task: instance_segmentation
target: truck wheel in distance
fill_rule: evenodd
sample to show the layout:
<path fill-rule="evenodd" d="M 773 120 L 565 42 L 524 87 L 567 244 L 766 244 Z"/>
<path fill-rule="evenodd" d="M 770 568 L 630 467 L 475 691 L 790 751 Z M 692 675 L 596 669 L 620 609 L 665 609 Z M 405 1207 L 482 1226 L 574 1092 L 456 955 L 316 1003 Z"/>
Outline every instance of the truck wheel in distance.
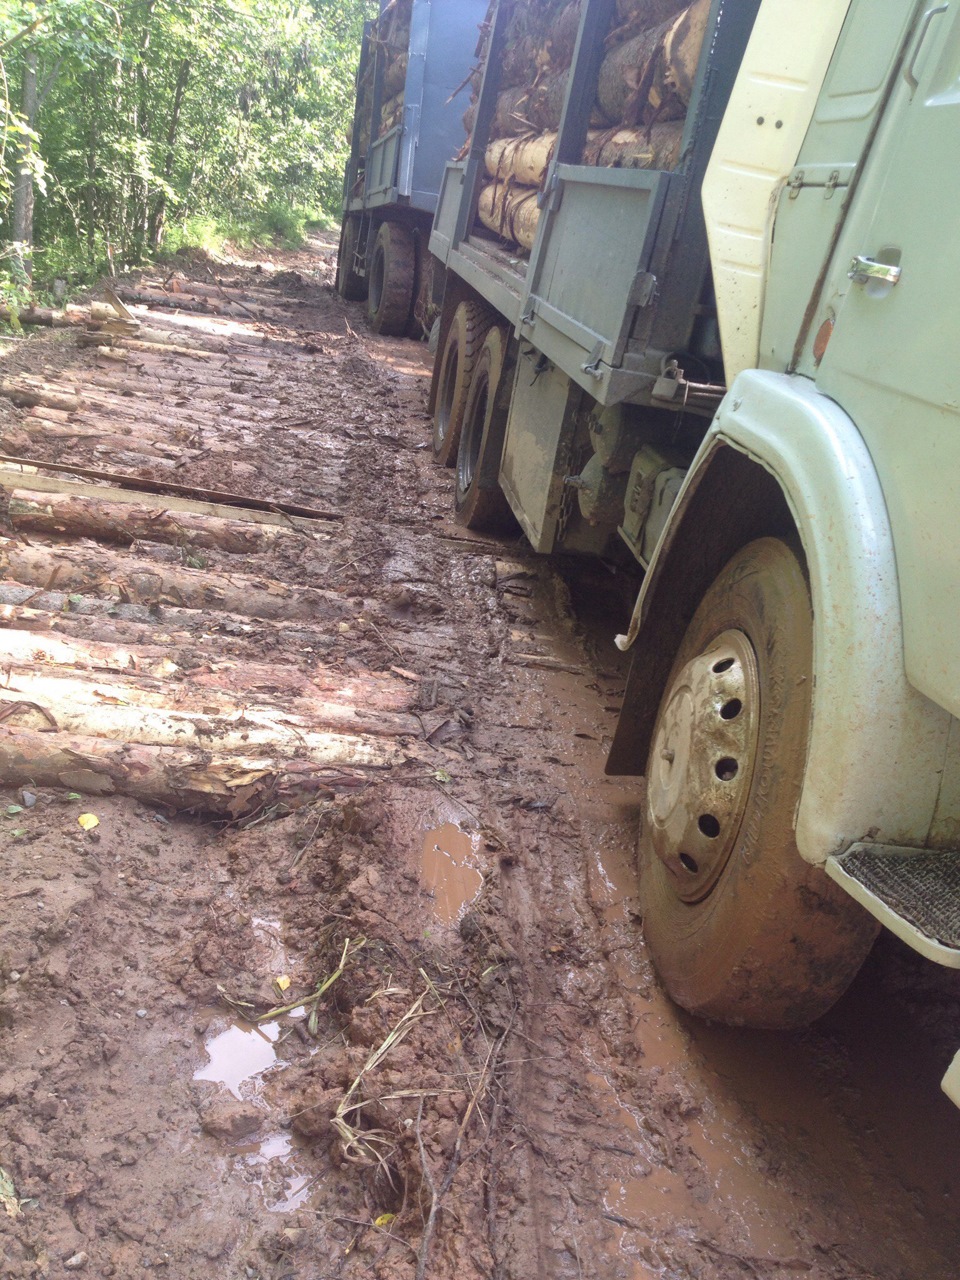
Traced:
<path fill-rule="evenodd" d="M 455 513 L 458 522 L 473 530 L 495 532 L 514 528 L 516 521 L 499 484 L 499 472 L 507 420 L 507 404 L 502 383 L 505 376 L 508 336 L 505 330 L 495 325 L 488 330 L 478 353 L 467 393 L 456 464 Z"/>
<path fill-rule="evenodd" d="M 359 220 L 348 216 L 342 223 L 337 263 L 336 282 L 337 291 L 345 300 L 360 301 L 366 297 L 366 280 L 355 271 L 355 260 L 358 243 L 359 229 Z"/>
<path fill-rule="evenodd" d="M 403 336 L 407 331 L 413 303 L 416 272 L 416 251 L 413 234 L 404 226 L 394 222 L 383 222 L 380 227 L 375 241 L 368 273 L 367 307 L 369 320 L 374 331 L 389 336 Z"/>
<path fill-rule="evenodd" d="M 461 302 L 456 308 L 439 356 L 437 393 L 434 417 L 433 448 L 435 460 L 442 465 L 453 466 L 456 461 L 467 394 L 477 357 L 492 320 L 490 312 L 481 304 L 472 300 Z"/>
<path fill-rule="evenodd" d="M 661 702 L 651 744 L 639 843 L 640 901 L 645 940 L 670 997 L 691 1012 L 736 1025 L 782 1029 L 805 1025 L 827 1011 L 857 973 L 877 933 L 877 923 L 819 869 L 803 861 L 795 845 L 794 822 L 806 757 L 811 705 L 813 635 L 811 599 L 800 557 L 785 541 L 764 537 L 738 552 L 707 591 L 682 641 Z"/>

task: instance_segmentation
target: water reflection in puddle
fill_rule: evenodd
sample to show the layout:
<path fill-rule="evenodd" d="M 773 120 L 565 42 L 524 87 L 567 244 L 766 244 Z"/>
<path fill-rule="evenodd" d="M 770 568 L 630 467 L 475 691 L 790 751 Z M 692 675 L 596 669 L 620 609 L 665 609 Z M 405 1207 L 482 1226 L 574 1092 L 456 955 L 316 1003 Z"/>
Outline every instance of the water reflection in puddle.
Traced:
<path fill-rule="evenodd" d="M 442 923 L 453 924 L 459 921 L 482 887 L 483 877 L 477 866 L 479 835 L 466 833 L 454 823 L 446 823 L 425 833 L 422 853 L 421 884 L 434 896 L 434 914 Z"/>
<path fill-rule="evenodd" d="M 292 1137 L 287 1133 L 279 1132 L 269 1135 L 256 1145 L 242 1150 L 243 1163 L 253 1172 L 251 1180 L 260 1188 L 269 1212 L 288 1213 L 300 1208 L 308 1198 L 311 1186 L 316 1179 L 295 1170 L 296 1149 Z"/>
<path fill-rule="evenodd" d="M 237 1099 L 243 1097 L 241 1086 L 247 1081 L 260 1075 L 277 1062 L 275 1045 L 281 1029 L 275 1023 L 256 1026 L 237 1020 L 222 1031 L 208 1039 L 204 1044 L 210 1061 L 194 1073 L 194 1080 L 207 1080 L 224 1085 Z"/>

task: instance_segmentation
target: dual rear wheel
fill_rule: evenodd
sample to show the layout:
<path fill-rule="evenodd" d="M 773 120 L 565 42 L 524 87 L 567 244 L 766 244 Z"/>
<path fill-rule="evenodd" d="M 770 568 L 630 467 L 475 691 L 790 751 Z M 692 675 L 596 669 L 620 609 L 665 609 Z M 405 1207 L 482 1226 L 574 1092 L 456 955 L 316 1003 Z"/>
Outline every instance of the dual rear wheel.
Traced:
<path fill-rule="evenodd" d="M 415 328 L 413 313 L 419 282 L 419 248 L 416 236 L 411 228 L 399 222 L 384 221 L 377 231 L 365 277 L 357 269 L 358 256 L 366 250 L 360 243 L 362 225 L 359 217 L 345 217 L 342 224 L 337 266 L 336 287 L 339 294 L 348 301 L 367 301 L 368 319 L 375 332 L 388 336 L 405 336 Z"/>
<path fill-rule="evenodd" d="M 455 512 L 458 522 L 474 530 L 492 532 L 510 529 L 516 524 L 499 484 L 499 470 L 506 424 L 512 364 L 508 331 L 482 303 L 470 299 L 457 305 L 438 356 L 438 383 L 434 415 L 433 446 L 435 460 L 442 465 L 455 467 Z"/>

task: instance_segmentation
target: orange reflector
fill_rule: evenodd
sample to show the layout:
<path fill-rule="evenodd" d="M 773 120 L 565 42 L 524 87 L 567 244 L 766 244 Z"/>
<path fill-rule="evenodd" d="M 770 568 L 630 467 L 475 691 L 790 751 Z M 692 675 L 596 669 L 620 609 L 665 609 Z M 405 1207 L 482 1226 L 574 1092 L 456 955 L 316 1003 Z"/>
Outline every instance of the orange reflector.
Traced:
<path fill-rule="evenodd" d="M 834 322 L 832 318 L 827 318 L 822 324 L 819 329 L 814 340 L 813 348 L 814 361 L 818 366 L 825 353 L 834 329 Z"/>

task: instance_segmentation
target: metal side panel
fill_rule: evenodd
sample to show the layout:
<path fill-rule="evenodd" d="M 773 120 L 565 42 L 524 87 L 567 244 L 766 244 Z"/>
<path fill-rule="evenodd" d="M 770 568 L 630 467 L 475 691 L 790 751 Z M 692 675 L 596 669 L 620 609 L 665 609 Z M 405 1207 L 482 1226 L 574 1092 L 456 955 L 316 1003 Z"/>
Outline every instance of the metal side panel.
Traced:
<path fill-rule="evenodd" d="M 463 115 L 470 101 L 470 87 L 466 79 L 473 65 L 479 30 L 486 17 L 487 0 L 414 0 L 411 21 L 410 53 L 405 91 L 405 112 L 416 107 L 417 121 L 410 120 L 409 165 L 399 190 L 417 207 L 428 208 L 418 202 L 417 193 L 435 193 L 439 191 L 447 162 L 457 155 L 466 142 Z"/>
<path fill-rule="evenodd" d="M 535 551 L 548 553 L 553 550 L 564 494 L 564 480 L 575 431 L 575 410 L 580 400 L 580 393 L 562 372 L 528 351 L 518 362 L 510 408 L 499 480 L 509 503 Z"/>
<path fill-rule="evenodd" d="M 368 154 L 365 186 L 368 205 L 379 194 L 393 191 L 397 188 L 402 132 L 399 124 L 372 144 Z"/>
<path fill-rule="evenodd" d="M 466 164 L 462 162 L 451 162 L 446 164 L 440 182 L 433 226 L 429 242 L 429 251 L 443 263 L 447 264 L 451 248 L 454 242 L 465 182 Z"/>
<path fill-rule="evenodd" d="M 544 211 L 529 271 L 532 281 L 524 301 L 519 334 L 530 341 L 582 388 L 602 403 L 610 403 L 611 375 L 622 363 L 627 340 L 637 311 L 655 298 L 656 283 L 647 271 L 671 174 L 656 172 L 563 165 L 557 168 L 557 187 Z"/>
<path fill-rule="evenodd" d="M 828 874 L 889 929 L 923 956 L 947 967 L 960 968 L 960 851 L 915 849 L 859 842 L 841 855 L 829 858 L 825 864 Z"/>

